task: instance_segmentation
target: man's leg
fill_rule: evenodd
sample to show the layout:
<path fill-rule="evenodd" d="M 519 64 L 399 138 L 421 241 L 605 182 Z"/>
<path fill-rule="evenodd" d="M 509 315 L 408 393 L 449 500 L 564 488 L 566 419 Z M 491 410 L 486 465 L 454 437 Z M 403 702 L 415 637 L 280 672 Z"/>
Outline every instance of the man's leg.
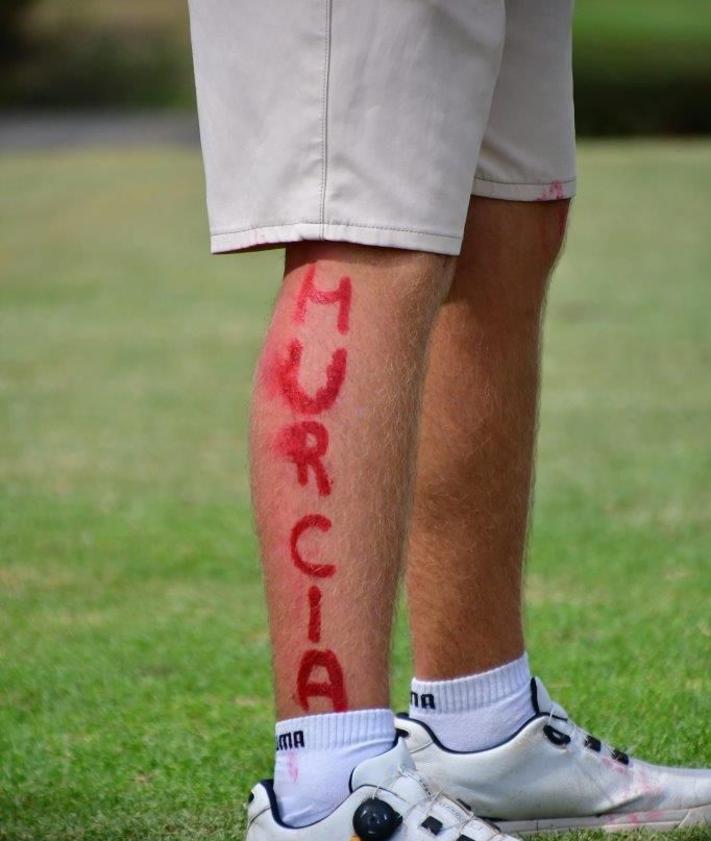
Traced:
<path fill-rule="evenodd" d="M 533 466 L 539 373 L 540 327 L 548 275 L 561 243 L 567 208 L 565 201 L 529 205 L 474 199 L 454 283 L 433 331 L 425 393 L 408 573 L 409 598 L 414 636 L 415 672 L 409 717 L 398 719 L 418 768 L 434 786 L 442 785 L 480 814 L 495 817 L 503 832 L 524 833 L 590 828 L 614 830 L 640 828 L 668 829 L 711 824 L 711 770 L 665 767 L 638 760 L 576 725 L 528 669 L 521 618 L 521 578 Z"/>
<path fill-rule="evenodd" d="M 415 445 L 426 351 L 434 316 L 451 280 L 453 257 L 334 243 L 305 243 L 288 247 L 284 280 L 257 372 L 253 397 L 251 443 L 253 498 L 265 572 L 274 658 L 278 742 L 275 790 L 286 820 L 303 825 L 328 813 L 347 795 L 350 770 L 366 755 L 387 749 L 394 739 L 388 679 L 391 620 L 413 484 Z"/>
<path fill-rule="evenodd" d="M 462 251 L 450 292 L 434 328 L 426 382 L 407 578 L 415 664 L 413 704 L 418 716 L 426 715 L 444 742 L 464 750 L 489 746 L 511 734 L 531 713 L 521 609 L 521 579 L 530 502 L 539 384 L 540 330 L 548 278 L 563 240 L 568 201 L 528 203 L 472 198 Z M 478 709 L 475 728 L 462 728 L 460 712 Z M 448 684 L 447 679 L 475 675 L 481 679 Z"/>

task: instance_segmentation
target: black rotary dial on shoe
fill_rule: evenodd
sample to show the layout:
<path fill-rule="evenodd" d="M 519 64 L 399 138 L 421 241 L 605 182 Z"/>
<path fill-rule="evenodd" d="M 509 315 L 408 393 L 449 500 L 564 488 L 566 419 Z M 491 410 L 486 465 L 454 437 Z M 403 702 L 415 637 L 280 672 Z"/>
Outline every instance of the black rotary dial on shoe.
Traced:
<path fill-rule="evenodd" d="M 363 841 L 385 841 L 393 835 L 402 821 L 402 816 L 398 813 L 386 802 L 377 798 L 368 798 L 356 810 L 353 817 L 353 827 L 356 834 Z"/>

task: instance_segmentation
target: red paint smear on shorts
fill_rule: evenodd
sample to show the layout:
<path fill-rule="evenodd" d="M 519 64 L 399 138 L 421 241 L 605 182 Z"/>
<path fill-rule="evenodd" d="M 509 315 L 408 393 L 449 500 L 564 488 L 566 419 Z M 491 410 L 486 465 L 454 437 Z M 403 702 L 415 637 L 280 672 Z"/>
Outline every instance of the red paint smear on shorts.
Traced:
<path fill-rule="evenodd" d="M 550 183 L 550 185 L 538 196 L 537 201 L 547 201 L 560 200 L 565 198 L 565 197 L 562 181 L 557 180 Z"/>
<path fill-rule="evenodd" d="M 326 385 L 318 389 L 314 395 L 307 394 L 301 387 L 298 380 L 299 369 L 303 352 L 303 344 L 295 338 L 289 345 L 288 358 L 281 363 L 279 371 L 281 390 L 283 395 L 293 410 L 308 415 L 319 414 L 332 406 L 338 396 L 345 378 L 347 357 L 347 352 L 343 347 L 334 351 L 326 370 Z"/>
<path fill-rule="evenodd" d="M 330 650 L 308 650 L 303 655 L 299 668 L 297 680 L 297 692 L 298 702 L 304 711 L 309 712 L 309 699 L 316 697 L 324 697 L 330 699 L 335 712 L 342 712 L 348 709 L 344 680 L 343 670 L 334 652 Z M 317 669 L 324 669 L 327 674 L 327 681 L 317 681 L 312 678 Z"/>
<path fill-rule="evenodd" d="M 310 642 L 319 643 L 321 639 L 322 616 L 321 611 L 322 594 L 320 589 L 316 586 L 311 586 L 308 591 L 309 609 L 309 616 L 308 637 Z"/>
<path fill-rule="evenodd" d="M 332 523 L 330 519 L 318 514 L 310 514 L 301 518 L 294 526 L 291 531 L 290 540 L 291 557 L 294 564 L 299 570 L 310 576 L 318 578 L 325 578 L 333 576 L 335 572 L 335 566 L 331 564 L 315 564 L 304 560 L 298 549 L 298 542 L 301 536 L 305 531 L 316 528 L 323 532 L 327 532 L 331 529 Z"/>
<path fill-rule="evenodd" d="M 346 276 L 342 277 L 337 288 L 331 291 L 325 291 L 317 289 L 314 283 L 316 268 L 313 264 L 308 270 L 298 295 L 294 317 L 295 323 L 304 323 L 308 302 L 319 304 L 338 304 L 337 328 L 341 334 L 345 334 L 349 328 L 349 319 L 352 297 L 352 287 L 350 278 Z"/>
<path fill-rule="evenodd" d="M 324 466 L 322 459 L 328 450 L 329 435 L 325 426 L 317 421 L 303 421 L 286 427 L 279 433 L 276 444 L 277 450 L 296 465 L 297 479 L 300 485 L 305 486 L 308 482 L 309 469 L 313 470 L 319 494 L 324 497 L 330 494 L 332 487 L 332 483 Z"/>

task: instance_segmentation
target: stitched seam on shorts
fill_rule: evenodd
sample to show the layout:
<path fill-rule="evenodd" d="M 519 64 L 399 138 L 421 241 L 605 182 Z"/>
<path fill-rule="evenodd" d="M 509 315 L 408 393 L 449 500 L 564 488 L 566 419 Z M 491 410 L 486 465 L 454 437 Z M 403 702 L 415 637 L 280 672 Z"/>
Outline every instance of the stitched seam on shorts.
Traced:
<path fill-rule="evenodd" d="M 319 225 L 323 227 L 336 226 L 357 229 L 368 229 L 388 231 L 399 231 L 428 236 L 457 240 L 461 239 L 461 236 L 404 227 L 400 227 L 342 222 L 330 220 L 324 223 L 320 220 L 316 221 L 301 220 L 296 222 L 289 221 L 285 222 L 272 223 L 265 225 L 252 225 L 235 229 L 212 230 L 209 234 L 213 237 L 242 233 L 248 231 L 255 231 L 281 227 L 295 227 L 299 225 Z"/>
<path fill-rule="evenodd" d="M 478 176 L 475 176 L 475 181 L 481 181 L 487 183 L 498 184 L 508 186 L 521 186 L 544 187 L 549 186 L 553 183 L 568 184 L 575 182 L 578 178 L 574 177 L 566 180 L 553 179 L 553 181 L 539 182 L 513 182 L 499 181 Z"/>
<path fill-rule="evenodd" d="M 324 44 L 324 64 L 322 84 L 322 172 L 321 183 L 320 214 L 321 236 L 323 236 L 323 227 L 325 223 L 325 214 L 328 168 L 328 115 L 329 93 L 331 48 L 332 4 L 332 0 L 326 0 L 325 5 Z"/>

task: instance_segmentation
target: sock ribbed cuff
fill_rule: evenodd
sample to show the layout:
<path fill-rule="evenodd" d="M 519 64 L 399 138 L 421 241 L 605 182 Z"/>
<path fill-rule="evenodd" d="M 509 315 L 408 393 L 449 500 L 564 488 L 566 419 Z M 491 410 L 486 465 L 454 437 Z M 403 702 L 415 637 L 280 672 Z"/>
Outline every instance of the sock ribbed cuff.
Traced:
<path fill-rule="evenodd" d="M 318 714 L 278 721 L 275 727 L 276 746 L 277 751 L 299 748 L 326 751 L 374 741 L 388 740 L 394 743 L 395 737 L 394 715 L 390 709 L 370 709 L 336 713 Z"/>
<path fill-rule="evenodd" d="M 425 681 L 414 678 L 410 688 L 421 700 L 423 696 L 432 696 L 432 707 L 426 702 L 411 706 L 411 710 L 421 706 L 433 713 L 457 713 L 488 706 L 519 691 L 530 683 L 531 677 L 527 654 L 525 652 L 521 657 L 514 661 L 484 672 L 459 678 L 437 681 Z"/>

